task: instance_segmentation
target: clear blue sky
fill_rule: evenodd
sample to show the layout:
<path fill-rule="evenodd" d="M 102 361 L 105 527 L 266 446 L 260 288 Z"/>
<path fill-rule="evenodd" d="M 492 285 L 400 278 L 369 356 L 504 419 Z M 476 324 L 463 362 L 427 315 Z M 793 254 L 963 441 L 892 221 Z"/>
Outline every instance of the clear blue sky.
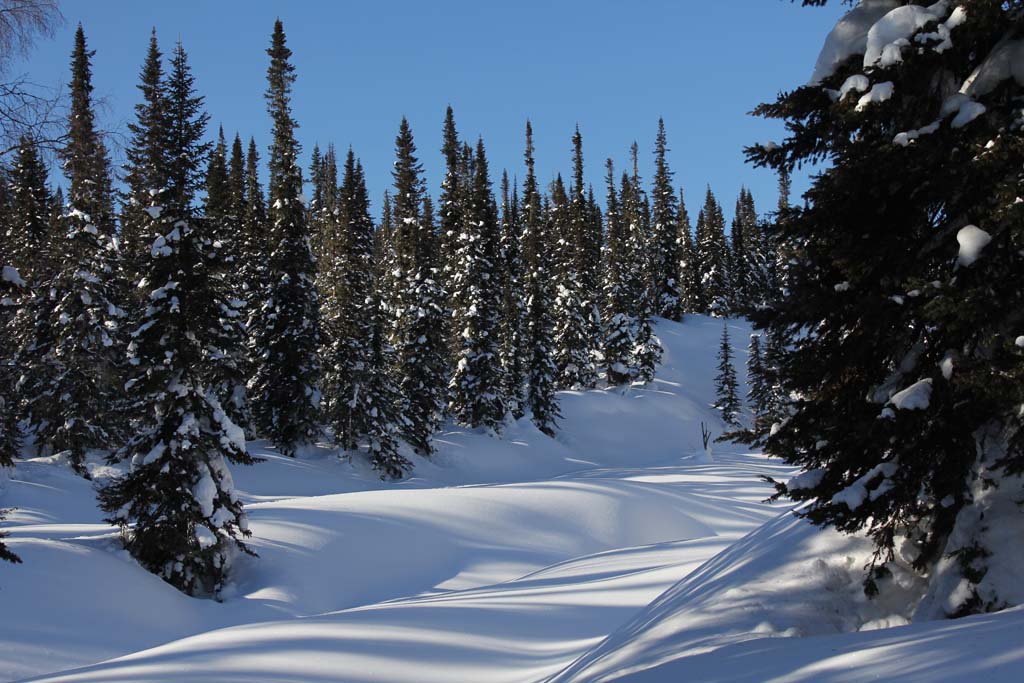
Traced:
<path fill-rule="evenodd" d="M 755 105 L 806 81 L 825 36 L 844 8 L 838 2 L 826 8 L 802 8 L 785 0 L 640 0 L 630 3 L 609 0 L 489 2 L 485 0 L 358 2 L 289 2 L 265 0 L 142 2 L 135 0 L 65 0 L 61 5 L 67 21 L 54 39 L 41 42 L 23 69 L 41 82 L 66 81 L 74 27 L 81 20 L 93 50 L 95 92 L 107 102 L 101 117 L 106 126 L 123 129 L 138 98 L 135 86 L 151 28 L 155 26 L 165 55 L 180 36 L 188 53 L 211 118 L 211 136 L 222 123 L 228 135 L 254 136 L 263 152 L 270 138 L 263 97 L 269 37 L 275 17 L 282 18 L 298 74 L 293 107 L 306 160 L 314 144 L 352 145 L 366 167 L 375 214 L 390 177 L 394 138 L 402 115 L 409 118 L 433 194 L 441 181 L 440 131 L 446 104 L 453 105 L 460 134 L 472 141 L 484 135 L 496 183 L 503 167 L 522 178 L 523 127 L 527 117 L 533 121 L 541 181 L 570 170 L 571 134 L 578 121 L 584 140 L 587 178 L 603 200 L 603 162 L 610 155 L 622 170 L 634 139 L 640 146 L 643 175 L 649 180 L 657 118 L 665 117 L 676 183 L 685 187 L 692 216 L 709 182 L 729 214 L 741 184 L 752 188 L 761 211 L 775 206 L 776 182 L 771 173 L 744 165 L 742 146 L 782 136 L 779 126 L 746 115 Z"/>

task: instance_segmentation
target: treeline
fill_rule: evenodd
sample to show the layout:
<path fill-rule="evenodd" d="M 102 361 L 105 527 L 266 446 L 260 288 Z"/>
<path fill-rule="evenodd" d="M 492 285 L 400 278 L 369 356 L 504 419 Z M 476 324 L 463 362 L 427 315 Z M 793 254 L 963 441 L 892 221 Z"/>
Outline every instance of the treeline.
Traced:
<path fill-rule="evenodd" d="M 85 478 L 89 451 L 108 451 L 111 462 L 128 462 L 128 472 L 100 490 L 100 503 L 140 563 L 188 593 L 217 594 L 235 552 L 245 551 L 246 517 L 232 485 L 228 464 L 250 464 L 244 441 L 264 437 L 287 456 L 323 437 L 350 453 L 364 452 L 382 477 L 401 477 L 412 467 L 400 444 L 428 457 L 442 420 L 497 433 L 509 419 L 529 418 L 544 433 L 554 435 L 559 417 L 556 390 L 650 382 L 662 352 L 651 322 L 657 315 L 679 320 L 685 313 L 743 314 L 775 297 L 777 260 L 748 190 L 741 191 L 729 239 L 721 206 L 709 187 L 694 228 L 666 160 L 667 137 L 660 121 L 650 194 L 639 176 L 636 144 L 622 173 L 608 160 L 603 209 L 583 174 L 583 140 L 576 130 L 571 175 L 542 187 L 536 175 L 531 125 L 526 123 L 523 185 L 491 171 L 482 138 L 472 144 L 460 136 L 450 107 L 441 130 L 446 171 L 435 208 L 409 124 L 403 119 L 396 140 L 392 190 L 384 196 L 380 223 L 373 222 L 363 166 L 353 150 L 315 149 L 305 184 L 290 103 L 294 69 L 280 21 L 272 36 L 266 98 L 273 127 L 266 190 L 261 186 L 261 158 L 253 140 L 208 138 L 209 118 L 180 41 L 166 60 L 153 33 L 143 64 L 125 164 L 116 175 L 95 121 L 90 50 L 79 26 L 71 61 L 70 112 L 62 161 L 68 189 L 51 192 L 37 144 L 25 136 L 0 188 L 0 261 L 4 266 L 1 464 L 9 464 L 27 436 L 38 454 L 59 454 Z"/>

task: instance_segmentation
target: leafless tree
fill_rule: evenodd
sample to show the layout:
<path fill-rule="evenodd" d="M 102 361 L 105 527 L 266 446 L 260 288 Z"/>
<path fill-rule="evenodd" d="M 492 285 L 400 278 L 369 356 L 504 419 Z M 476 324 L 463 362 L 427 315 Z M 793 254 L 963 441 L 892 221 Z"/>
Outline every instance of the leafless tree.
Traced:
<path fill-rule="evenodd" d="M 53 148 L 60 146 L 63 120 L 60 89 L 44 86 L 31 81 L 27 76 L 10 73 L 19 60 L 28 57 L 37 39 L 41 37 L 52 37 L 57 27 L 64 21 L 56 0 L 0 0 L 0 160 L 16 149 L 22 135 L 31 135 L 42 147 Z"/>

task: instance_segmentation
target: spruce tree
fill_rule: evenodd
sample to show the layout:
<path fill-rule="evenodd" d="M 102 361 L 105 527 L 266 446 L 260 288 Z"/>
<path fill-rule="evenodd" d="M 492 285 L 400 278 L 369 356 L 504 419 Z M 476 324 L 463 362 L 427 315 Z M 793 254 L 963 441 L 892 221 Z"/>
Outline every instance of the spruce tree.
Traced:
<path fill-rule="evenodd" d="M 675 191 L 672 185 L 672 174 L 666 158 L 667 140 L 663 119 L 659 118 L 655 150 L 655 171 L 652 190 L 653 198 L 651 222 L 652 251 L 656 314 L 674 320 L 679 320 L 682 314 L 680 285 L 680 249 L 678 237 L 678 209 Z"/>
<path fill-rule="evenodd" d="M 464 177 L 460 154 L 461 144 L 455 123 L 453 109 L 448 105 L 443 126 L 443 141 L 441 151 L 445 159 L 445 174 L 439 199 L 438 223 L 439 259 L 441 271 L 440 282 L 449 298 L 446 314 L 444 335 L 449 348 L 449 355 L 454 356 L 458 347 L 458 343 L 453 326 L 451 305 L 456 286 L 454 281 L 457 271 L 456 255 L 458 248 L 458 237 L 462 228 L 463 216 L 467 204 L 466 179 Z"/>
<path fill-rule="evenodd" d="M 299 447 L 312 441 L 319 435 L 320 381 L 319 338 L 319 306 L 315 284 L 315 261 L 311 252 L 305 207 L 303 203 L 301 170 L 298 164 L 299 145 L 295 137 L 296 122 L 292 119 L 290 96 L 295 76 L 281 21 L 276 20 L 269 55 L 267 103 L 274 127 L 269 162 L 270 171 L 268 220 L 270 243 L 268 283 L 264 299 L 254 317 L 258 365 L 250 385 L 254 415 L 259 430 L 284 454 L 293 456 Z"/>
<path fill-rule="evenodd" d="M 147 209 L 160 203 L 159 199 L 150 193 L 167 187 L 167 171 L 172 160 L 166 158 L 169 129 L 169 116 L 162 55 L 154 28 L 151 34 L 146 57 L 141 70 L 138 88 L 143 100 L 135 105 L 135 120 L 127 124 L 131 136 L 125 152 L 126 160 L 122 176 L 125 187 L 122 197 L 120 241 L 128 276 L 133 284 L 139 283 L 138 271 L 148 259 L 148 245 L 143 244 L 143 233 L 148 224 Z"/>
<path fill-rule="evenodd" d="M 84 457 L 89 449 L 108 449 L 121 443 L 119 412 L 110 408 L 120 404 L 121 392 L 118 349 L 115 334 L 123 316 L 115 301 L 119 270 L 118 253 L 113 242 L 110 171 L 106 151 L 95 126 L 91 95 L 91 52 L 87 48 L 82 27 L 78 27 L 72 59 L 71 101 L 67 143 L 62 152 L 65 172 L 69 180 L 69 214 L 63 222 L 68 230 L 62 256 L 49 280 L 40 288 L 48 297 L 44 308 L 37 315 L 36 336 L 32 344 L 28 402 L 38 448 L 65 453 L 75 471 L 88 478 Z"/>
<path fill-rule="evenodd" d="M 869 535 L 878 547 L 865 585 L 870 593 L 887 588 L 891 571 L 913 569 L 929 584 L 915 614 L 926 619 L 997 609 L 1010 604 L 1014 589 L 990 573 L 1008 555 L 1003 531 L 1019 522 L 1020 474 L 1024 469 L 1024 435 L 1019 407 L 1024 403 L 1024 351 L 1022 347 L 1024 204 L 1019 201 L 1024 150 L 1019 132 L 1021 83 L 1007 66 L 1020 54 L 1021 4 L 966 0 L 956 9 L 957 21 L 945 23 L 953 7 L 941 3 L 927 8 L 936 18 L 920 25 L 879 62 L 861 54 L 816 75 L 815 81 L 757 109 L 757 114 L 786 121 L 790 135 L 777 148 L 751 147 L 751 161 L 781 170 L 826 156 L 832 163 L 813 178 L 805 206 L 785 208 L 773 234 L 786 258 L 785 295 L 755 321 L 783 338 L 786 348 L 779 370 L 782 387 L 791 396 L 786 415 L 767 437 L 766 451 L 815 473 L 779 490 L 806 504 L 800 512 L 814 522 Z M 852 75 L 869 79 L 864 97 L 834 94 Z M 891 95 L 884 103 L 869 94 L 880 88 Z"/>
<path fill-rule="evenodd" d="M 704 312 L 718 316 L 725 316 L 731 314 L 731 303 L 730 298 L 731 284 L 729 272 L 729 251 L 724 228 L 724 217 L 721 207 L 709 186 L 706 193 L 705 202 L 698 220 L 696 248 L 698 264 L 700 269 L 700 285 Z"/>
<path fill-rule="evenodd" d="M 632 163 L 632 174 L 624 174 L 622 180 L 621 202 L 627 234 L 625 251 L 627 260 L 626 273 L 626 286 L 632 305 L 630 313 L 635 328 L 633 334 L 634 339 L 632 369 L 634 381 L 643 384 L 653 380 L 656 368 L 662 357 L 662 347 L 653 329 L 652 318 L 656 313 L 657 306 L 654 270 L 657 261 L 651 251 L 652 233 L 650 229 L 651 215 L 641 185 L 638 167 L 638 148 L 635 142 L 631 148 Z"/>
<path fill-rule="evenodd" d="M 753 417 L 752 435 L 764 431 L 766 421 L 772 419 L 772 395 L 771 376 L 766 366 L 760 343 L 761 335 L 753 333 L 750 337 L 747 367 L 748 387 L 747 402 Z"/>
<path fill-rule="evenodd" d="M 218 376 L 208 378 L 215 389 L 219 402 L 232 422 L 252 433 L 252 418 L 247 396 L 245 378 L 249 371 L 244 324 L 246 314 L 244 294 L 244 285 L 239 268 L 240 237 L 242 233 L 238 191 L 239 178 L 234 178 L 235 188 L 229 173 L 226 142 L 221 128 L 218 141 L 209 157 L 205 179 L 206 196 L 204 200 L 205 222 L 210 237 L 217 243 L 218 256 L 226 266 L 219 275 L 233 305 L 224 312 L 233 319 L 224 323 L 224 331 L 230 330 L 232 336 L 223 338 L 224 361 L 216 365 Z M 192 85 L 190 76 L 185 78 L 179 73 L 187 67 L 180 44 L 176 47 L 171 83 L 188 82 L 172 88 L 170 101 L 191 97 Z M 208 149 L 208 145 L 201 145 L 194 132 L 205 128 L 206 121 L 203 115 L 199 115 L 202 121 L 191 122 L 193 134 L 178 145 L 187 149 L 197 145 L 197 155 L 202 157 Z M 201 102 L 195 98 L 185 110 L 174 117 L 180 121 L 189 121 L 194 118 Z"/>
<path fill-rule="evenodd" d="M 365 396 L 359 398 L 363 408 L 359 414 L 367 420 L 364 426 L 368 452 L 373 468 L 380 473 L 382 479 L 398 479 L 412 469 L 412 463 L 398 452 L 398 429 L 404 426 L 399 409 L 401 399 L 398 388 L 391 376 L 390 369 L 395 365 L 394 350 L 387 345 L 387 314 L 375 299 L 370 302 L 370 308 L 373 313 L 370 343 L 370 360 L 368 381 L 365 387 Z"/>
<path fill-rule="evenodd" d="M 718 372 L 715 379 L 716 400 L 714 407 L 721 412 L 722 420 L 731 427 L 739 427 L 740 423 L 738 418 L 741 411 L 741 403 L 735 369 L 732 360 L 732 352 L 727 323 L 723 325 L 723 329 L 718 354 Z"/>
<path fill-rule="evenodd" d="M 227 463 L 251 464 L 242 429 L 234 424 L 221 403 L 220 394 L 232 395 L 234 387 L 224 386 L 230 377 L 240 385 L 233 351 L 241 337 L 241 317 L 224 272 L 233 265 L 222 256 L 217 217 L 196 217 L 193 198 L 204 180 L 203 166 L 210 147 L 203 140 L 208 118 L 197 95 L 185 52 L 179 41 L 174 51 L 168 89 L 167 185 L 147 192 L 160 203 L 150 207 L 144 241 L 151 243 L 148 262 L 142 267 L 140 283 L 147 303 L 128 345 L 132 378 L 128 382 L 133 412 L 140 417 L 138 429 L 124 450 L 132 465 L 129 473 L 108 483 L 100 492 L 100 503 L 110 523 L 119 525 L 126 549 L 146 568 L 189 595 L 218 594 L 224 586 L 235 552 L 248 550 L 238 536 L 248 536 L 247 523 Z M 221 199 L 208 198 L 208 211 Z"/>
<path fill-rule="evenodd" d="M 526 269 L 527 311 L 526 327 L 527 343 L 527 376 L 528 382 L 526 404 L 534 425 L 542 432 L 550 436 L 554 435 L 560 413 L 556 391 L 557 381 L 557 368 L 553 359 L 555 345 L 552 312 L 554 301 L 550 248 L 553 241 L 547 230 L 548 226 L 536 177 L 532 125 L 526 121 L 526 146 L 524 155 L 527 172 L 523 191 L 524 263 Z"/>
<path fill-rule="evenodd" d="M 16 371 L 14 360 L 8 352 L 14 349 L 13 341 L 9 335 L 8 325 L 20 290 L 24 286 L 24 281 L 16 269 L 9 264 L 9 258 L 0 246 L 0 342 L 4 350 L 0 356 L 0 382 L 4 388 L 0 390 L 0 477 L 6 477 L 5 469 L 13 466 L 13 460 L 18 455 L 21 444 L 21 437 L 18 425 L 16 399 L 13 389 L 15 385 Z M 0 532 L 0 560 L 19 564 L 21 559 L 7 547 L 3 540 L 7 534 Z M 4 518 L 6 510 L 0 509 L 0 523 Z"/>
<path fill-rule="evenodd" d="M 395 334 L 399 363 L 397 373 L 400 379 L 401 412 L 405 419 L 403 437 L 421 455 L 428 456 L 433 453 L 431 438 L 436 430 L 444 404 L 444 392 L 446 376 L 444 326 L 444 295 L 437 281 L 437 241 L 431 220 L 426 220 L 423 214 L 425 188 L 421 165 L 416 155 L 416 148 L 408 121 L 403 117 L 395 144 L 396 158 L 392 174 L 394 181 L 394 201 L 392 206 L 395 292 Z"/>
<path fill-rule="evenodd" d="M 735 315 L 741 315 L 747 312 L 752 305 L 753 293 L 751 289 L 750 274 L 751 274 L 748 239 L 750 230 L 747 224 L 746 188 L 741 188 L 740 195 L 736 202 L 730 233 L 731 243 L 729 250 L 728 269 L 729 280 L 727 297 L 729 301 L 729 311 Z"/>
<path fill-rule="evenodd" d="M 606 221 L 607 231 L 605 245 L 604 265 L 602 271 L 604 281 L 603 292 L 604 328 L 602 349 L 607 383 L 612 386 L 631 382 L 635 374 L 633 366 L 634 335 L 636 331 L 636 319 L 632 314 L 635 308 L 633 297 L 636 293 L 629 288 L 629 268 L 633 267 L 627 230 L 623 225 L 623 218 L 615 185 L 613 161 L 609 158 L 606 162 Z"/>
<path fill-rule="evenodd" d="M 597 359 L 600 354 L 601 341 L 600 284 L 600 272 L 603 235 L 600 215 L 595 216 L 592 207 L 594 201 L 588 201 L 584 178 L 584 164 L 581 132 L 577 124 L 573 139 L 573 180 L 570 190 L 568 210 L 569 222 L 569 238 L 572 242 L 571 251 L 573 278 L 578 287 L 579 305 L 579 315 L 586 320 L 586 334 L 581 351 L 585 351 L 587 358 L 586 365 L 582 368 L 578 379 L 580 387 L 589 388 L 595 386 L 597 378 Z"/>
<path fill-rule="evenodd" d="M 52 199 L 47 182 L 48 173 L 40 155 L 38 146 L 32 138 L 24 136 L 19 141 L 15 163 L 8 173 L 8 206 L 4 240 L 7 245 L 9 264 L 17 267 L 21 278 L 28 282 L 39 282 L 48 276 L 54 256 L 52 252 L 54 244 L 51 228 Z"/>
<path fill-rule="evenodd" d="M 468 427 L 499 431 L 504 421 L 507 406 L 504 394 L 503 372 L 500 355 L 500 329 L 502 304 L 499 265 L 500 234 L 496 204 L 492 192 L 484 144 L 482 138 L 478 142 L 474 159 L 471 203 L 465 215 L 457 253 L 458 271 L 454 282 L 460 291 L 454 315 L 455 329 L 460 331 L 460 347 L 456 357 L 455 370 L 449 385 L 451 399 L 449 410 L 455 419 Z"/>
<path fill-rule="evenodd" d="M 18 419 L 17 395 L 15 391 L 18 374 L 17 360 L 14 352 L 17 347 L 12 321 L 14 320 L 19 300 L 24 294 L 25 282 L 17 269 L 13 266 L 5 248 L 0 245 L 0 349 L 0 379 L 4 388 L 0 390 L 0 469 L 12 466 L 14 458 L 19 454 L 22 442 Z M 0 558 L 9 560 L 2 543 L 0 539 Z M 0 477 L 5 475 L 0 471 Z"/>
<path fill-rule="evenodd" d="M 522 227 L 517 188 L 511 186 L 507 172 L 502 174 L 501 236 L 498 273 L 502 295 L 501 357 L 504 374 L 504 385 L 503 392 L 508 402 L 508 409 L 514 419 L 520 419 L 525 413 L 528 357 L 526 339 L 526 297 L 523 290 L 524 280 L 524 267 L 522 249 Z"/>
<path fill-rule="evenodd" d="M 680 188 L 676 230 L 678 246 L 679 272 L 680 312 L 684 314 L 701 312 L 700 269 L 697 252 L 694 242 L 691 222 L 686 207 L 683 192 Z"/>
<path fill-rule="evenodd" d="M 554 248 L 554 274 L 556 279 L 555 314 L 555 352 L 554 359 L 558 370 L 560 387 L 570 389 L 580 389 L 592 386 L 595 374 L 592 364 L 589 308 L 578 268 L 580 260 L 578 245 L 573 228 L 571 207 L 562 178 L 559 174 L 551 185 L 551 201 L 547 218 L 551 234 L 555 237 Z"/>

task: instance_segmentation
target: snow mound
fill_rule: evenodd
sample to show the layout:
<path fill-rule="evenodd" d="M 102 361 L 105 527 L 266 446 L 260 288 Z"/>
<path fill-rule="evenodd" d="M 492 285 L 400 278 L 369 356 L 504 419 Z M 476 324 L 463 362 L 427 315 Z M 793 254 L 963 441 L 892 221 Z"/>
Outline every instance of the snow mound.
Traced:
<path fill-rule="evenodd" d="M 867 49 L 869 32 L 877 21 L 899 6 L 898 0 L 863 0 L 857 6 L 843 16 L 830 33 L 819 55 L 809 85 L 817 85 L 835 73 L 836 68 L 852 56 L 864 54 Z"/>

